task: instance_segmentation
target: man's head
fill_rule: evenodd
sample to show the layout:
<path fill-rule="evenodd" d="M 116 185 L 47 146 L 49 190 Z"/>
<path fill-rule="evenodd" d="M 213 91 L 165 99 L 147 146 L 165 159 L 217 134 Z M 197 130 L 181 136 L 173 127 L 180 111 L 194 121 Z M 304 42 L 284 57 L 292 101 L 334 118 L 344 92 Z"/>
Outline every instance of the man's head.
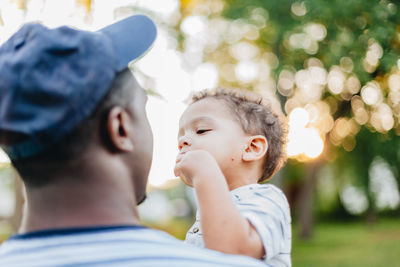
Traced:
<path fill-rule="evenodd" d="M 152 137 L 145 113 L 144 107 L 146 96 L 127 67 L 128 63 L 142 56 L 151 46 L 156 36 L 155 24 L 146 16 L 138 15 L 128 18 L 95 32 L 80 31 L 67 27 L 50 29 L 38 24 L 26 24 L 5 43 L 0 48 L 0 144 L 7 153 L 25 181 L 27 186 L 37 187 L 51 183 L 53 178 L 84 161 L 92 147 L 101 147 L 111 155 L 118 154 L 127 166 L 137 167 L 134 178 L 142 178 L 140 185 L 143 191 L 151 161 Z"/>
<path fill-rule="evenodd" d="M 222 103 L 227 109 L 230 116 L 239 126 L 240 130 L 231 129 L 230 133 L 225 134 L 227 139 L 241 131 L 246 138 L 245 151 L 241 152 L 243 157 L 248 157 L 249 160 L 258 159 L 259 156 L 262 161 L 262 175 L 257 182 L 262 182 L 271 177 L 284 164 L 286 157 L 285 151 L 286 137 L 286 131 L 285 122 L 276 115 L 272 110 L 269 103 L 261 97 L 253 93 L 236 90 L 230 90 L 218 89 L 214 91 L 205 90 L 193 96 L 191 105 L 204 104 L 218 106 Z M 208 104 L 203 101 L 214 101 Z M 211 111 L 212 107 L 207 109 Z M 240 142 L 240 139 L 235 142 Z M 238 139 L 241 137 L 234 137 Z"/>

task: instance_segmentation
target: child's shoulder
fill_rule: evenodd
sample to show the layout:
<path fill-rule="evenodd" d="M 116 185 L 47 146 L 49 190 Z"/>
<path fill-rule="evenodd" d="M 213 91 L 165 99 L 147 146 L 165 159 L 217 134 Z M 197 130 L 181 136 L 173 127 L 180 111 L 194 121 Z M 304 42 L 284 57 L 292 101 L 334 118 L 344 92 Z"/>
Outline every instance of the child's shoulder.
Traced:
<path fill-rule="evenodd" d="M 254 224 L 256 224 L 256 220 L 262 222 L 269 222 L 273 218 L 279 221 L 285 222 L 285 225 L 291 222 L 290 208 L 287 200 L 284 194 L 277 186 L 270 184 L 254 184 L 241 187 L 231 191 L 233 200 L 241 213 L 245 217 Z"/>
<path fill-rule="evenodd" d="M 285 196 L 281 189 L 276 186 L 272 184 L 251 184 L 243 186 L 242 186 L 235 189 L 231 191 L 232 194 L 237 195 L 246 195 L 250 196 L 252 195 L 256 196 L 265 195 L 279 195 L 283 197 L 285 197 Z"/>
<path fill-rule="evenodd" d="M 283 191 L 276 186 L 272 184 L 249 184 L 251 185 L 246 185 L 235 189 L 231 191 L 232 196 L 233 196 L 237 203 L 265 203 L 265 202 L 269 203 L 273 203 L 284 206 L 288 206 L 288 202 L 286 197 Z"/>

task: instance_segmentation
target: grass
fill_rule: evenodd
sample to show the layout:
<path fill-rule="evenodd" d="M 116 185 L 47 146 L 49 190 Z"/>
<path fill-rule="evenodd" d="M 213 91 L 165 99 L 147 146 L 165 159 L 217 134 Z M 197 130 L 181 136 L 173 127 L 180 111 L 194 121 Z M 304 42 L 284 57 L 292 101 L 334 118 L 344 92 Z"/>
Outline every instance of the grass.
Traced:
<path fill-rule="evenodd" d="M 361 266 L 365 267 L 386 266 L 400 266 L 400 220 L 392 219 L 390 220 L 380 220 L 375 225 L 369 226 L 363 223 L 341 223 L 331 224 L 323 223 L 317 225 L 313 236 L 310 240 L 302 241 L 296 238 L 296 232 L 294 236 L 292 254 L 293 267 L 348 267 L 356 267 Z"/>
<path fill-rule="evenodd" d="M 304 241 L 297 238 L 296 225 L 294 225 L 292 256 L 293 267 L 389 267 L 400 267 L 400 218 L 394 218 L 388 219 L 378 219 L 376 224 L 369 226 L 362 222 L 343 222 L 321 223 L 317 224 L 313 236 L 310 240 Z M 176 220 L 167 226 L 161 227 L 158 225 L 148 225 L 165 231 L 183 240 L 188 227 L 187 222 Z"/>

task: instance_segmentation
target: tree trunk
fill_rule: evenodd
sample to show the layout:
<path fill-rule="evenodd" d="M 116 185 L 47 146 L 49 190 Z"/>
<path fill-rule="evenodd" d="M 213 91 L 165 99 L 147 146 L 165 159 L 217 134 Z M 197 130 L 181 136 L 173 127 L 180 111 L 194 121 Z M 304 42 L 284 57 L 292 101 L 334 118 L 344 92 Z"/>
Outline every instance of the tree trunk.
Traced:
<path fill-rule="evenodd" d="M 315 193 L 315 189 L 317 178 L 317 173 L 320 168 L 321 164 L 321 160 L 317 160 L 310 163 L 307 167 L 307 177 L 300 189 L 297 206 L 298 206 L 299 231 L 300 239 L 308 239 L 312 236 L 314 225 L 314 216 L 313 212 Z"/>

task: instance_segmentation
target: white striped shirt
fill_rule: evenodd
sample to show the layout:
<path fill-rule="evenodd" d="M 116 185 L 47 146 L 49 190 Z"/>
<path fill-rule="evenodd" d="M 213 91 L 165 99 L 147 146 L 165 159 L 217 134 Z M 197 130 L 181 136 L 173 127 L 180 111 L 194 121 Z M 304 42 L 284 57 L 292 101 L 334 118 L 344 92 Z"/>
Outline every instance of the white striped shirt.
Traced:
<path fill-rule="evenodd" d="M 264 262 L 276 267 L 291 267 L 291 219 L 289 205 L 285 196 L 281 190 L 272 184 L 252 184 L 240 187 L 231 191 L 232 198 L 241 214 L 254 226 L 261 238 L 266 254 L 264 258 Z M 201 229 L 200 215 L 198 211 L 196 217 L 196 221 L 187 233 L 185 242 L 198 247 L 204 247 L 204 242 Z"/>
<path fill-rule="evenodd" d="M 193 267 L 204 266 L 265 266 L 262 262 L 247 257 L 228 255 L 209 250 L 201 249 L 189 246 L 169 235 L 163 232 L 139 226 L 116 226 L 112 227 L 99 227 L 77 228 L 41 231 L 20 235 L 13 236 L 0 246 L 0 266 L 14 267 L 79 266 L 141 266 L 145 267 L 164 266 L 189 266 Z"/>

